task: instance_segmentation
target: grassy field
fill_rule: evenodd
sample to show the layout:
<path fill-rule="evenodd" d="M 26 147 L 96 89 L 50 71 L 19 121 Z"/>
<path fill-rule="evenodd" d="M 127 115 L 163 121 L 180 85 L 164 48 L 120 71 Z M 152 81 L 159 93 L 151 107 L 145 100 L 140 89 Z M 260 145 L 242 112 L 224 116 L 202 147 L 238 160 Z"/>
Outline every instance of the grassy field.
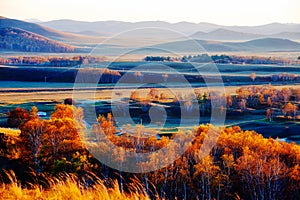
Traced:
<path fill-rule="evenodd" d="M 130 192 L 126 193 L 121 190 L 119 185 L 117 181 L 112 182 L 112 187 L 107 187 L 102 180 L 98 179 L 95 184 L 91 187 L 86 187 L 78 181 L 76 177 L 69 175 L 63 179 L 56 178 L 48 179 L 49 184 L 49 188 L 44 188 L 39 185 L 31 185 L 31 187 L 22 187 L 17 181 L 15 177 L 13 172 L 7 173 L 11 183 L 5 184 L 0 185 L 0 200 L 31 200 L 35 199 L 44 200 L 65 200 L 90 199 L 113 200 L 119 199 L 126 200 L 148 200 L 150 199 L 145 192 L 141 189 L 141 185 L 137 183 L 130 188 Z"/>
<path fill-rule="evenodd" d="M 14 137 L 19 136 L 19 135 L 21 131 L 19 129 L 15 129 L 7 128 L 0 127 L 0 133 L 3 133 L 8 136 L 13 136 Z"/>

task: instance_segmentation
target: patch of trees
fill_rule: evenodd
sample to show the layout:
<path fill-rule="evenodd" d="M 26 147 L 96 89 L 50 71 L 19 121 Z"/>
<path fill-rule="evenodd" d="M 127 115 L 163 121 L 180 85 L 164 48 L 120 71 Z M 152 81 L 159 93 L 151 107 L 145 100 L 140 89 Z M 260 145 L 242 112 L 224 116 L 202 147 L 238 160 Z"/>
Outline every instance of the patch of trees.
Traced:
<path fill-rule="evenodd" d="M 187 61 L 204 63 L 209 62 L 213 61 L 212 60 L 211 56 L 210 56 L 207 54 L 200 54 L 202 55 L 198 55 L 190 56 L 192 55 L 187 56 L 183 56 L 182 58 L 182 62 L 187 62 Z"/>
<path fill-rule="evenodd" d="M 167 93 L 167 91 L 155 88 L 151 88 L 148 93 L 143 94 L 137 90 L 131 92 L 130 99 L 137 103 L 134 112 L 139 112 L 144 109 L 145 110 L 150 108 L 151 103 L 156 103 L 170 106 L 166 110 L 168 114 L 180 117 L 178 110 L 181 102 L 185 108 L 192 104 L 199 107 L 197 108 L 203 116 L 207 114 L 210 114 L 213 102 L 215 109 L 219 108 L 221 113 L 227 110 L 228 115 L 237 112 L 244 112 L 253 110 L 254 109 L 266 110 L 266 118 L 271 121 L 275 118 L 282 119 L 282 117 L 286 119 L 298 120 L 300 119 L 299 112 L 300 104 L 299 106 L 300 94 L 300 90 L 296 88 L 287 88 L 277 89 L 270 85 L 265 85 L 263 86 L 244 86 L 237 89 L 236 94 L 225 95 L 227 94 L 216 93 L 213 91 L 202 91 L 195 88 L 194 92 L 184 96 L 179 94 L 176 95 Z M 196 107 L 191 106 L 191 109 L 195 109 Z M 141 108 L 137 109 L 139 105 Z"/>
<path fill-rule="evenodd" d="M 146 61 L 162 61 L 160 62 L 167 61 L 171 61 L 171 57 L 167 56 L 168 57 L 162 56 L 147 56 L 143 59 Z"/>
<path fill-rule="evenodd" d="M 235 101 L 235 103 L 243 99 L 245 100 L 247 106 L 254 108 L 262 106 L 272 108 L 277 108 L 282 111 L 285 116 L 291 115 L 295 117 L 297 116 L 298 106 L 299 106 L 297 102 L 300 100 L 300 90 L 297 88 L 289 88 L 285 87 L 281 89 L 277 89 L 269 85 L 265 86 L 245 86 L 240 88 L 236 90 L 237 96 L 233 97 L 230 102 Z"/>
<path fill-rule="evenodd" d="M 197 54 L 199 55 L 185 55 L 181 57 L 174 57 L 152 56 L 148 56 L 143 59 L 146 61 L 173 61 L 190 62 L 194 62 L 205 63 L 212 62 L 222 64 L 278 64 L 282 65 L 287 64 L 298 64 L 296 60 L 292 60 L 288 58 L 273 57 L 253 56 L 245 56 L 227 55 L 223 54 L 219 55 Z M 299 55 L 298 59 L 298 61 L 300 57 Z"/>
<path fill-rule="evenodd" d="M 79 137 L 80 130 L 83 126 L 82 117 L 82 110 L 73 106 L 58 104 L 55 108 L 55 110 L 48 120 L 44 120 L 39 117 L 37 108 L 33 106 L 30 111 L 18 108 L 12 111 L 8 115 L 8 121 L 11 122 L 21 130 L 21 132 L 16 142 L 15 156 L 31 167 L 37 172 L 48 171 L 54 173 L 58 171 L 74 172 L 81 169 L 81 165 L 85 163 L 79 163 L 78 159 L 85 159 L 85 151 Z M 76 169 L 71 165 L 77 165 Z"/>
<path fill-rule="evenodd" d="M 226 55 L 212 55 L 211 58 L 215 63 L 229 63 L 233 60 L 232 59 L 230 56 Z"/>
<path fill-rule="evenodd" d="M 4 57 L 0 57 L 0 64 L 5 65 L 16 65 L 21 66 L 19 65 L 29 66 L 27 65 L 44 66 L 63 67 L 74 66 L 84 64 L 92 64 L 102 62 L 108 60 L 103 56 L 83 56 L 85 57 L 78 55 L 80 56 L 71 56 L 73 57 L 65 56 L 58 56 L 60 57 L 54 56 L 20 56 Z"/>

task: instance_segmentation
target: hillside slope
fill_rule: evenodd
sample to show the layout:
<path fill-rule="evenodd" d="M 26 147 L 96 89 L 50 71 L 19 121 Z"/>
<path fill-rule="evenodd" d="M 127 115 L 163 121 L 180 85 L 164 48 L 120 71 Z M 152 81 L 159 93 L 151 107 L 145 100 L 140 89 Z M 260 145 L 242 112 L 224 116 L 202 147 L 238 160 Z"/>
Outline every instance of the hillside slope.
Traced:
<path fill-rule="evenodd" d="M 62 38 L 67 36 L 68 35 L 64 33 L 47 27 L 42 26 L 38 24 L 27 22 L 19 20 L 6 18 L 4 17 L 0 17 L 0 28 L 6 28 L 11 27 L 22 29 L 26 31 L 32 32 L 40 35 L 46 37 L 53 39 L 58 38 Z"/>
<path fill-rule="evenodd" d="M 0 48 L 4 50 L 14 51 L 37 52 L 53 52 L 57 53 L 74 52 L 75 48 L 69 45 L 49 39 L 40 35 L 27 31 L 17 28 L 0 28 Z"/>
<path fill-rule="evenodd" d="M 249 40 L 253 39 L 262 38 L 263 36 L 263 35 L 247 33 L 234 31 L 229 30 L 220 28 L 213 31 L 207 33 L 205 32 L 199 31 L 190 36 L 195 39 L 208 40 Z"/>
<path fill-rule="evenodd" d="M 74 45 L 80 45 L 84 43 L 97 43 L 101 42 L 104 38 L 105 37 L 97 36 L 89 36 L 80 34 L 76 34 L 53 29 L 39 24 L 28 22 L 20 20 L 6 18 L 0 16 L 0 28 L 17 28 L 37 34 L 42 36 L 48 38 L 62 42 Z"/>
<path fill-rule="evenodd" d="M 287 39 L 273 38 L 265 38 L 263 39 L 258 39 L 245 42 L 241 43 L 245 48 L 248 48 L 254 50 L 259 50 L 278 51 L 299 51 L 300 49 L 300 43 L 295 42 Z"/>

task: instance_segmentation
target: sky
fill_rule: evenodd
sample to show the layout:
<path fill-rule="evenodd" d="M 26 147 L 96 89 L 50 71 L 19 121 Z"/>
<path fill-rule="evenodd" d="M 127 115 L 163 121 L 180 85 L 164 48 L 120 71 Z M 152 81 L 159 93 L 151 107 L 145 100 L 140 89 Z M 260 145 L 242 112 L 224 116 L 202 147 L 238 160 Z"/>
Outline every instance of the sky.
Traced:
<path fill-rule="evenodd" d="M 0 0 L 0 16 L 22 20 L 35 18 L 43 21 L 47 21 L 61 19 L 70 19 L 82 21 L 98 21 L 115 20 L 132 22 L 143 21 L 165 21 L 173 23 L 178 22 L 185 21 L 197 23 L 202 22 L 214 23 L 224 25 L 259 25 L 276 22 L 285 23 L 300 23 L 300 0 L 205 0 L 198 0 L 105 0 L 107 1 L 99 0 Z"/>

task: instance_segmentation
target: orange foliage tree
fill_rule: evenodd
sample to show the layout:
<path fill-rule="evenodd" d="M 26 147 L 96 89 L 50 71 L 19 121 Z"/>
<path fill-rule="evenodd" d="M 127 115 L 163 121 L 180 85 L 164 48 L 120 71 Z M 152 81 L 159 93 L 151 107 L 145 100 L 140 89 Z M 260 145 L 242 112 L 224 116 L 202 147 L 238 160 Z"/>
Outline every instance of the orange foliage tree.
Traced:
<path fill-rule="evenodd" d="M 20 138 L 21 139 L 18 145 L 21 151 L 20 156 L 22 160 L 33 166 L 38 171 L 43 168 L 52 166 L 59 161 L 61 161 L 66 164 L 68 163 L 71 165 L 71 161 L 80 159 L 86 161 L 78 155 L 78 151 L 84 156 L 88 156 L 86 151 L 83 146 L 80 137 L 81 131 L 84 127 L 82 109 L 69 105 L 57 104 L 49 120 L 43 120 L 37 115 L 38 110 L 34 106 L 30 112 L 30 116 L 28 120 L 20 126 L 21 131 Z"/>

